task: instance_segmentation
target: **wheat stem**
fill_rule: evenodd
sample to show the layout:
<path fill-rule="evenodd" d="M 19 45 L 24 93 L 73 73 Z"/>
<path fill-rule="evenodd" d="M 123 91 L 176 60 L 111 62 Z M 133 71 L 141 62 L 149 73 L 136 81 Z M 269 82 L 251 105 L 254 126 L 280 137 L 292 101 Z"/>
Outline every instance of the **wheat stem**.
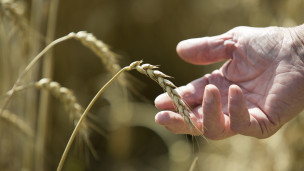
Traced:
<path fill-rule="evenodd" d="M 125 71 L 129 71 L 135 69 L 139 72 L 148 76 L 155 81 L 168 93 L 179 112 L 184 118 L 190 128 L 194 127 L 197 131 L 201 133 L 201 132 L 194 124 L 191 120 L 190 118 L 190 114 L 191 110 L 190 109 L 183 100 L 181 96 L 172 88 L 176 88 L 176 87 L 173 83 L 166 79 L 167 78 L 171 78 L 171 77 L 157 70 L 158 66 L 156 66 L 148 64 L 142 64 L 143 61 L 136 61 L 127 66 L 122 69 L 107 82 L 99 91 L 91 101 L 84 112 L 83 113 L 74 129 L 72 134 L 66 146 L 56 171 L 61 171 L 65 160 L 71 147 L 74 140 L 80 128 L 81 124 L 85 118 L 91 108 L 98 98 L 102 93 L 118 76 L 119 75 Z"/>
<path fill-rule="evenodd" d="M 196 156 L 191 164 L 189 171 L 194 171 L 195 167 L 197 164 L 198 160 L 198 156 Z"/>
<path fill-rule="evenodd" d="M 131 69 L 128 67 L 126 67 L 122 69 L 107 82 L 99 91 L 91 101 L 83 113 L 74 129 L 72 134 L 67 144 L 60 161 L 58 167 L 57 166 L 57 171 L 61 171 L 65 160 L 75 138 L 80 128 L 81 124 L 85 118 L 87 114 L 88 114 L 90 109 L 91 109 L 93 105 L 106 88 L 122 73 L 125 71 L 127 71 Z"/>
<path fill-rule="evenodd" d="M 19 85 L 21 81 L 27 73 L 42 57 L 48 50 L 57 44 L 64 41 L 74 37 L 69 34 L 69 35 L 64 36 L 55 40 L 42 50 L 28 65 L 22 73 L 18 78 L 16 82 L 14 84 L 11 90 L 10 89 L 10 94 L 6 99 L 1 109 L 0 110 L 0 114 L 1 116 L 3 112 L 6 108 L 9 102 L 16 90 L 16 89 Z"/>
<path fill-rule="evenodd" d="M 44 170 L 44 166 L 45 158 L 44 158 L 46 142 L 47 138 L 47 130 L 50 129 L 50 124 L 48 123 L 49 115 L 50 100 L 49 99 L 50 95 L 48 91 L 42 91 L 40 95 L 40 100 L 38 112 L 37 133 L 36 139 L 35 164 L 35 170 Z M 53 0 L 49 2 L 51 3 L 50 4 L 48 16 L 47 32 L 46 37 L 46 42 L 47 44 L 53 41 L 54 39 L 55 30 L 56 26 L 57 12 L 59 0 Z M 53 62 L 52 55 L 53 57 L 53 52 L 51 49 L 45 56 L 42 63 L 42 76 L 51 78 L 53 74 Z"/>

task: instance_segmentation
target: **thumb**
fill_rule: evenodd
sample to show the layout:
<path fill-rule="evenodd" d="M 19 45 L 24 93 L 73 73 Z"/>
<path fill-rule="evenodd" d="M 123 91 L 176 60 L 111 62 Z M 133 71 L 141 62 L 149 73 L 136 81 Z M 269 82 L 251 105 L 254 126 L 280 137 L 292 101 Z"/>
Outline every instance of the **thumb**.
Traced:
<path fill-rule="evenodd" d="M 184 60 L 188 62 L 193 64 L 204 65 L 212 63 L 219 62 L 219 61 L 231 58 L 231 54 L 234 47 L 235 43 L 233 39 L 233 35 L 230 31 L 226 33 L 218 36 L 198 38 L 190 39 L 182 41 L 178 44 L 176 49 L 179 56 Z"/>

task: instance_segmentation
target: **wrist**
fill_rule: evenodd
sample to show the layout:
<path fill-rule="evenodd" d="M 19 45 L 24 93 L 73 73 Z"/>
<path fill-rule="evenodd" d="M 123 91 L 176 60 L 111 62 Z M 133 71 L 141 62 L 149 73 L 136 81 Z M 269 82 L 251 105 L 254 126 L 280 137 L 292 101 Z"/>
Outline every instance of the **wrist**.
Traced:
<path fill-rule="evenodd" d="M 302 24 L 302 25 L 291 28 L 288 29 L 290 29 L 290 33 L 293 40 L 292 45 L 293 48 L 298 57 L 300 58 L 303 63 L 304 63 L 304 24 Z"/>

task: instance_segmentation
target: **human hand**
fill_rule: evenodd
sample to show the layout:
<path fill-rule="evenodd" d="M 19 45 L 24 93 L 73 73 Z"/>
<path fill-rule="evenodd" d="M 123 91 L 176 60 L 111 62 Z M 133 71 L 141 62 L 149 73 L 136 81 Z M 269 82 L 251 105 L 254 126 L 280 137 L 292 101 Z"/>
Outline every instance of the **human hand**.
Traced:
<path fill-rule="evenodd" d="M 186 61 L 193 64 L 204 65 L 228 59 L 228 61 L 219 69 L 177 89 L 180 94 L 191 108 L 192 110 L 191 118 L 195 124 L 204 134 L 204 136 L 210 139 L 223 139 L 234 135 L 239 134 L 261 138 L 265 138 L 271 136 L 283 125 L 299 113 L 304 107 L 304 31 L 304 25 L 293 28 L 286 28 L 272 27 L 262 28 L 240 27 L 235 28 L 219 36 L 191 39 L 180 42 L 177 47 L 177 51 L 180 57 Z M 172 111 L 174 107 L 168 95 L 163 93 L 155 99 L 155 104 L 157 108 L 164 110 L 158 113 L 155 118 L 156 122 L 174 133 L 183 134 L 196 134 L 189 129 L 182 116 Z"/>

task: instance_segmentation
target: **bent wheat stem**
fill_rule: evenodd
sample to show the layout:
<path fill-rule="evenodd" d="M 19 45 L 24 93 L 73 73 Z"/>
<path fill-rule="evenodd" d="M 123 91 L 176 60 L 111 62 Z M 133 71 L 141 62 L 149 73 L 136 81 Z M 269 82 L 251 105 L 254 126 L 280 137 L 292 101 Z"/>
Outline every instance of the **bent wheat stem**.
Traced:
<path fill-rule="evenodd" d="M 12 88 L 10 91 L 11 94 L 8 96 L 0 110 L 0 115 L 1 115 L 3 111 L 7 106 L 9 102 L 23 78 L 32 67 L 42 58 L 44 54 L 54 46 L 57 44 L 72 38 L 78 40 L 80 40 L 83 45 L 86 46 L 101 58 L 107 69 L 108 70 L 112 73 L 114 73 L 118 72 L 121 68 L 117 62 L 116 56 L 117 55 L 110 51 L 110 50 L 108 46 L 104 43 L 96 38 L 93 34 L 85 32 L 86 31 L 80 31 L 76 33 L 72 32 L 67 35 L 57 39 L 52 42 L 47 46 L 36 56 L 34 58 L 28 65 L 25 69 L 17 79 Z M 119 81 L 122 82 L 124 81 Z"/>
<path fill-rule="evenodd" d="M 73 35 L 69 34 L 67 35 L 62 37 L 55 40 L 42 50 L 28 65 L 22 73 L 18 78 L 16 82 L 14 84 L 11 90 L 9 95 L 6 99 L 1 109 L 0 110 L 0 114 L 1 116 L 3 112 L 6 108 L 10 100 L 15 92 L 17 87 L 18 87 L 20 83 L 23 78 L 27 73 L 42 57 L 48 50 L 57 44 L 66 40 L 73 38 Z"/>
<path fill-rule="evenodd" d="M 156 66 L 149 64 L 142 64 L 143 61 L 136 61 L 127 66 L 122 69 L 109 80 L 99 91 L 91 101 L 83 113 L 74 129 L 72 134 L 66 146 L 56 171 L 61 171 L 69 151 L 76 136 L 79 131 L 81 124 L 92 107 L 93 105 L 102 93 L 119 75 L 125 71 L 129 71 L 135 69 L 139 72 L 148 76 L 155 81 L 168 93 L 174 104 L 177 108 L 179 112 L 184 118 L 190 129 L 191 128 L 195 128 L 198 133 L 202 134 L 200 130 L 197 128 L 190 118 L 190 114 L 191 110 L 190 109 L 183 100 L 182 98 L 174 88 L 176 88 L 176 87 L 173 83 L 166 79 L 167 78 L 171 78 L 171 77 L 157 70 L 158 66 Z"/>
<path fill-rule="evenodd" d="M 60 161 L 58 167 L 57 166 L 57 171 L 61 171 L 65 160 L 75 138 L 80 128 L 81 124 L 85 118 L 87 114 L 88 114 L 90 109 L 91 109 L 93 105 L 106 88 L 122 73 L 125 71 L 131 70 L 130 65 L 129 67 L 125 67 L 122 69 L 107 82 L 99 91 L 91 101 L 83 113 L 74 129 L 72 134 L 67 144 Z"/>

